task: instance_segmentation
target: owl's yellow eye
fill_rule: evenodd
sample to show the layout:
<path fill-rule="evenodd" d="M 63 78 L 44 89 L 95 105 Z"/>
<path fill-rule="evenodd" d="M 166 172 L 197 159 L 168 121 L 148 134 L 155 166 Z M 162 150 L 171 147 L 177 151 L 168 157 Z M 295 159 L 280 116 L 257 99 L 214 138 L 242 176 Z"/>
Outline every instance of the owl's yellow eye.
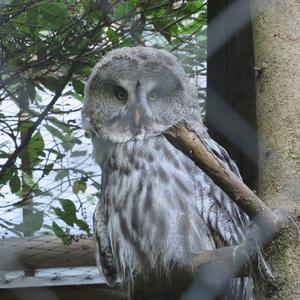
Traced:
<path fill-rule="evenodd" d="M 121 87 L 117 87 L 115 90 L 115 94 L 117 98 L 118 99 L 122 101 L 126 101 L 128 96 L 127 92 Z"/>
<path fill-rule="evenodd" d="M 148 100 L 152 101 L 156 101 L 158 98 L 158 94 L 156 92 L 152 91 L 153 92 L 150 92 L 148 96 Z"/>

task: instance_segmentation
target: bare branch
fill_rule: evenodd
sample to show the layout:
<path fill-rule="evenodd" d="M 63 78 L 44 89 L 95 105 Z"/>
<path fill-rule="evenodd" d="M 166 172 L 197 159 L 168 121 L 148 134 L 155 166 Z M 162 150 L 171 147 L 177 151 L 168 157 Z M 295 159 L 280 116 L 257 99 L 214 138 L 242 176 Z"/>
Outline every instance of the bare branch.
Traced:
<path fill-rule="evenodd" d="M 236 204 L 253 220 L 271 231 L 276 231 L 278 221 L 276 216 L 266 204 L 252 191 L 230 170 L 219 160 L 214 155 L 207 147 L 200 136 L 199 136 L 185 123 L 183 123 L 172 127 L 165 132 L 166 138 L 177 148 L 194 161 L 196 165 L 202 169 L 217 185 L 221 187 Z"/>

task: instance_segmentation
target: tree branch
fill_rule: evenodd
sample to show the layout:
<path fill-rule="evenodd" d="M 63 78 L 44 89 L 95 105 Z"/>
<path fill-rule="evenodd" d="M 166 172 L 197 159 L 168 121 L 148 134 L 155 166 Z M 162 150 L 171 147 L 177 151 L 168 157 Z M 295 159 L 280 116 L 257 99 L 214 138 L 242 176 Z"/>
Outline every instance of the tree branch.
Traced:
<path fill-rule="evenodd" d="M 278 224 L 278 218 L 266 204 L 252 191 L 244 184 L 242 180 L 238 177 L 218 159 L 215 156 L 207 147 L 203 139 L 194 132 L 186 123 L 182 123 L 169 128 L 165 133 L 166 138 L 178 149 L 193 160 L 197 166 L 203 170 L 217 185 L 223 189 L 227 194 L 247 215 L 259 225 L 269 229 L 272 232 L 277 230 Z"/>
<path fill-rule="evenodd" d="M 67 83 L 68 83 L 72 76 L 76 66 L 76 62 L 73 62 L 63 80 L 61 84 L 57 90 L 54 96 L 45 109 L 39 116 L 38 118 L 28 130 L 26 137 L 25 137 L 21 143 L 14 151 L 7 160 L 2 167 L 0 171 L 0 181 L 2 181 L 4 177 L 6 172 L 15 162 L 19 153 L 24 149 L 30 140 L 32 136 L 35 131 L 52 108 L 61 95 Z"/>
<path fill-rule="evenodd" d="M 0 242 L 1 257 L 0 266 L 0 270 L 16 270 L 24 268 L 34 270 L 40 268 L 63 268 L 68 267 L 91 266 L 96 265 L 95 256 L 95 239 L 92 237 L 79 237 L 70 245 L 63 245 L 61 239 L 51 235 L 43 235 L 45 236 L 22 238 L 24 239 L 5 239 Z M 193 258 L 193 265 L 195 269 L 205 265 L 210 265 L 218 268 L 226 264 L 229 268 L 234 269 L 240 268 L 240 263 L 244 249 L 242 248 L 237 249 L 237 246 L 231 246 L 209 251 L 202 252 Z M 233 276 L 249 276 L 249 269 L 246 267 L 234 273 Z"/>

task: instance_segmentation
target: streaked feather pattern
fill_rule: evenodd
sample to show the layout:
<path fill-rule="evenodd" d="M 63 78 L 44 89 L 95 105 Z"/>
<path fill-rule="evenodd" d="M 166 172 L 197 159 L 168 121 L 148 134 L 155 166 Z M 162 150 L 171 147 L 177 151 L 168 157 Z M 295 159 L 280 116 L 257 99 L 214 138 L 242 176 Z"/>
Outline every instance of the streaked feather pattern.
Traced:
<path fill-rule="evenodd" d="M 209 250 L 219 247 L 237 244 L 245 238 L 245 226 L 248 222 L 247 218 L 228 197 L 224 192 L 187 157 L 169 143 L 163 135 L 158 136 L 146 136 L 140 140 L 135 140 L 124 143 L 114 143 L 106 142 L 105 148 L 103 141 L 95 144 L 95 156 L 102 168 L 102 186 L 101 201 L 108 202 L 107 215 L 107 222 L 108 234 L 115 263 L 122 281 L 129 284 L 136 274 L 146 277 L 152 272 L 168 274 L 177 263 L 192 272 L 190 263 L 192 256 L 204 250 Z M 236 166 L 229 158 L 225 150 L 208 137 L 206 143 L 219 158 L 228 163 L 233 171 L 238 172 Z M 239 285 L 239 291 L 241 284 L 239 280 L 233 280 L 232 286 Z M 101 228 L 96 228 L 96 236 Z M 248 299 L 239 297 L 233 299 Z"/>

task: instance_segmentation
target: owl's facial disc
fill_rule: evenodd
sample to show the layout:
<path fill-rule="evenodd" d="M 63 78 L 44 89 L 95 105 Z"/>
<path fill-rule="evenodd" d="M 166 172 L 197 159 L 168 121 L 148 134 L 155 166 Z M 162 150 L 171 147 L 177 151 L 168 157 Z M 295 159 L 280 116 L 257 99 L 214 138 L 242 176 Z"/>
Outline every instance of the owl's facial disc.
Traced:
<path fill-rule="evenodd" d="M 113 137 L 115 141 L 123 142 L 132 139 L 139 139 L 146 135 L 155 135 L 160 134 L 169 127 L 177 122 L 181 107 L 181 103 L 177 103 L 178 99 L 182 98 L 183 88 L 178 78 L 167 72 L 170 76 L 166 78 L 161 76 L 153 77 L 149 77 L 148 73 L 141 72 L 136 78 L 126 78 L 126 80 L 117 79 L 103 80 L 97 83 L 97 89 L 100 85 L 101 94 L 103 95 L 104 101 L 101 100 L 101 107 L 104 103 L 109 109 L 109 115 L 105 115 L 99 109 L 98 117 L 102 115 L 101 123 L 102 127 L 99 132 L 101 136 L 109 137 Z"/>
<path fill-rule="evenodd" d="M 185 105 L 189 102 L 191 92 L 180 66 L 173 58 L 163 52 L 157 50 L 157 57 L 146 51 L 145 55 L 141 56 L 121 55 L 117 55 L 109 56 L 96 66 L 92 74 L 86 87 L 85 104 L 83 111 L 83 116 L 88 128 L 93 132 L 95 136 L 100 137 L 116 142 L 124 142 L 134 139 L 141 139 L 146 135 L 157 135 L 161 134 L 169 127 L 182 120 L 186 110 Z"/>

